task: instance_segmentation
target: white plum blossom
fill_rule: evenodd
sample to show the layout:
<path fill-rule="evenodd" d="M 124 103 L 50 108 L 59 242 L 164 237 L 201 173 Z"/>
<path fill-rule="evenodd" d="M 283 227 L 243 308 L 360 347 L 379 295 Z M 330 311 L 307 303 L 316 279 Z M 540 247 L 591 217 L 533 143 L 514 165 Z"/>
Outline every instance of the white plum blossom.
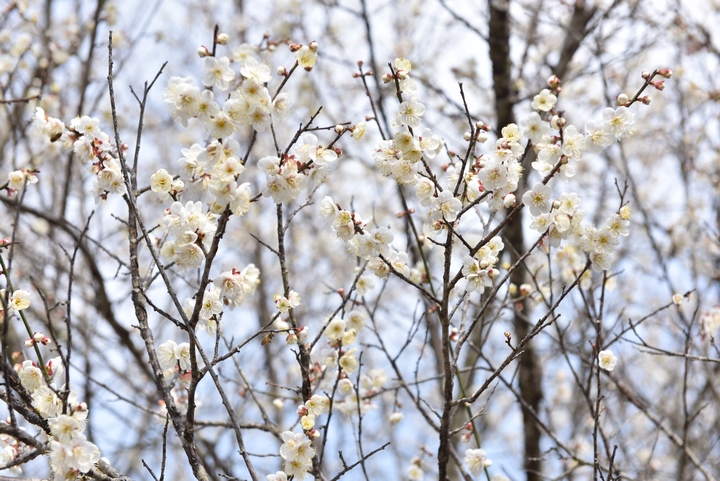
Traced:
<path fill-rule="evenodd" d="M 522 198 L 523 203 L 529 207 L 531 215 L 536 216 L 541 214 L 550 212 L 552 205 L 551 198 L 552 192 L 552 188 L 541 183 L 536 183 L 533 187 L 524 194 Z"/>
<path fill-rule="evenodd" d="M 616 109 L 606 108 L 603 112 L 604 123 L 608 126 L 610 130 L 614 135 L 616 139 L 620 139 L 632 133 L 632 126 L 634 122 L 634 115 L 627 107 L 621 106 Z"/>
<path fill-rule="evenodd" d="M 437 220 L 444 219 L 448 222 L 454 222 L 457 218 L 458 214 L 462 208 L 462 204 L 460 200 L 454 197 L 452 192 L 446 189 L 433 199 L 432 203 L 432 207 L 429 214 L 432 220 Z"/>
<path fill-rule="evenodd" d="M 395 126 L 406 125 L 413 128 L 419 127 L 420 123 L 425 112 L 425 106 L 419 102 L 417 98 L 414 97 L 409 100 L 402 102 L 398 111 L 393 120 L 393 125 Z"/>
<path fill-rule="evenodd" d="M 540 111 L 547 112 L 553 109 L 557 101 L 557 97 L 551 93 L 549 89 L 543 89 L 540 93 L 533 98 L 532 104 L 532 108 Z"/>
<path fill-rule="evenodd" d="M 308 46 L 304 45 L 298 49 L 295 53 L 297 62 L 299 66 L 303 68 L 307 71 L 311 71 L 314 66 L 316 62 L 318 57 L 317 53 Z"/>
<path fill-rule="evenodd" d="M 202 79 L 203 85 L 210 87 L 216 86 L 221 90 L 227 90 L 229 86 L 229 82 L 235 78 L 235 73 L 230 66 L 230 62 L 229 58 L 225 56 L 218 58 L 210 56 L 205 58 L 205 67 L 206 71 Z"/>
<path fill-rule="evenodd" d="M 608 350 L 603 350 L 598 353 L 598 361 L 600 368 L 608 371 L 612 371 L 616 367 L 617 363 L 617 359 L 614 355 L 612 351 Z"/>
<path fill-rule="evenodd" d="M 468 468 L 473 476 L 477 476 L 481 475 L 484 469 L 491 464 L 487 458 L 486 452 L 482 449 L 467 449 L 465 452 L 464 463 Z"/>

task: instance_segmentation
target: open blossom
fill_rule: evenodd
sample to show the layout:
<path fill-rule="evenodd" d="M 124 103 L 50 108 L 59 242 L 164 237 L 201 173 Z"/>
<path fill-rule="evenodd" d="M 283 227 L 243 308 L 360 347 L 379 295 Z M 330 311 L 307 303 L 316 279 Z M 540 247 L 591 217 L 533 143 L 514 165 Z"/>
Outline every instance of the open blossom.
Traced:
<path fill-rule="evenodd" d="M 172 176 L 164 169 L 159 169 L 156 173 L 151 176 L 151 191 L 159 193 L 166 193 L 170 192 L 172 184 Z"/>
<path fill-rule="evenodd" d="M 225 56 L 218 58 L 209 56 L 205 60 L 205 67 L 206 71 L 202 79 L 203 85 L 210 87 L 216 86 L 221 90 L 226 90 L 229 86 L 229 82 L 235 78 L 235 73 L 229 65 L 229 59 Z"/>
<path fill-rule="evenodd" d="M 599 366 L 603 369 L 608 371 L 612 371 L 616 367 L 617 363 L 617 359 L 614 355 L 612 351 L 608 350 L 603 350 L 598 353 L 598 358 Z"/>
<path fill-rule="evenodd" d="M 550 198 L 552 194 L 552 188 L 541 183 L 536 183 L 531 190 L 525 192 L 522 198 L 523 203 L 529 207 L 531 215 L 538 216 L 541 214 L 550 212 L 552 205 L 551 199 Z"/>
<path fill-rule="evenodd" d="M 26 309 L 30 306 L 30 293 L 25 290 L 18 289 L 14 291 L 12 295 L 9 299 L 9 312 L 14 310 L 18 311 Z"/>
<path fill-rule="evenodd" d="M 185 371 L 190 368 L 190 348 L 189 343 L 176 344 L 173 340 L 169 340 L 157 347 L 158 360 L 161 366 L 165 371 L 171 369 L 179 362 L 181 370 Z"/>
<path fill-rule="evenodd" d="M 417 100 L 419 99 L 413 97 L 409 100 L 401 103 L 400 107 L 393 121 L 393 126 L 406 125 L 413 128 L 418 127 L 425 112 L 425 106 Z"/>
<path fill-rule="evenodd" d="M 357 350 L 353 348 L 347 351 L 344 355 L 340 357 L 338 362 L 344 371 L 348 374 L 350 374 L 356 370 L 358 366 L 358 362 L 356 358 L 356 354 Z"/>
<path fill-rule="evenodd" d="M 462 207 L 462 204 L 460 200 L 454 197 L 451 191 L 446 189 L 433 199 L 431 210 L 429 214 L 432 220 L 438 220 L 443 218 L 449 222 L 454 222 L 457 218 L 457 216 Z"/>
<path fill-rule="evenodd" d="M 20 191 L 23 189 L 26 184 L 34 184 L 38 182 L 38 178 L 32 171 L 28 172 L 27 170 L 16 170 L 18 171 L 13 171 L 8 174 L 8 187 L 13 190 Z"/>
<path fill-rule="evenodd" d="M 260 84 L 268 83 L 272 78 L 269 66 L 265 62 L 259 63 L 255 57 L 249 57 L 244 61 L 240 72 L 243 76 L 243 77 L 251 79 Z"/>
<path fill-rule="evenodd" d="M 317 53 L 308 46 L 304 45 L 298 49 L 295 53 L 297 61 L 299 66 L 303 68 L 307 71 L 311 71 L 314 66 L 316 62 L 318 57 Z"/>
<path fill-rule="evenodd" d="M 274 297 L 274 301 L 277 307 L 280 312 L 285 313 L 301 304 L 301 299 L 300 295 L 296 292 L 291 290 L 287 297 L 276 294 Z"/>
<path fill-rule="evenodd" d="M 557 97 L 553 94 L 547 89 L 543 89 L 540 93 L 533 98 L 532 104 L 532 108 L 538 110 L 545 112 L 550 111 L 555 105 L 557 101 Z"/>
<path fill-rule="evenodd" d="M 616 109 L 606 108 L 603 112 L 603 117 L 606 124 L 614 135 L 616 139 L 620 139 L 628 134 L 632 133 L 632 126 L 634 122 L 634 115 L 627 107 L 621 106 Z"/>
<path fill-rule="evenodd" d="M 477 476 L 481 475 L 484 469 L 491 464 L 486 456 L 486 452 L 482 449 L 467 449 L 465 453 L 464 463 L 468 468 L 473 476 Z"/>

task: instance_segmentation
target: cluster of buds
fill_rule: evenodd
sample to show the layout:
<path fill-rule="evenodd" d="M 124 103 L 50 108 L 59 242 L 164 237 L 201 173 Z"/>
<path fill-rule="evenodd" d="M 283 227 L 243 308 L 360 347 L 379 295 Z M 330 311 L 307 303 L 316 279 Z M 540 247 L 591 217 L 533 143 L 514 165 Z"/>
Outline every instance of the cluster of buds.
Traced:
<path fill-rule="evenodd" d="M 40 332 L 34 332 L 33 337 L 26 339 L 25 346 L 29 348 L 34 346 L 36 344 L 48 345 L 52 340 L 47 336 Z"/>
<path fill-rule="evenodd" d="M 474 429 L 473 423 L 472 422 L 468 422 L 464 428 L 464 432 L 461 437 L 461 442 L 463 443 L 469 443 L 473 435 Z"/>
<path fill-rule="evenodd" d="M 451 331 L 449 335 L 449 339 L 451 342 L 455 342 L 459 339 L 458 338 L 459 331 L 457 327 L 452 327 Z"/>
<path fill-rule="evenodd" d="M 360 60 L 356 63 L 360 69 L 359 73 L 358 71 L 353 73 L 353 78 L 359 78 L 365 76 L 370 76 L 374 75 L 374 71 L 373 70 L 369 70 L 365 72 L 362 72 L 363 62 L 364 61 Z"/>

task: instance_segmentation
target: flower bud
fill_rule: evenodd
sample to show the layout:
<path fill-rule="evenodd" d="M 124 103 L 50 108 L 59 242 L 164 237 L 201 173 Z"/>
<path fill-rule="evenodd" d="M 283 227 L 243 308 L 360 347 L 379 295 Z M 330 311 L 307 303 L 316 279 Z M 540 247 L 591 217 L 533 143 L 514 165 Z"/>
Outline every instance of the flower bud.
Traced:
<path fill-rule="evenodd" d="M 211 54 L 208 49 L 204 46 L 200 46 L 197 51 L 198 56 L 201 58 L 203 58 L 211 55 Z"/>
<path fill-rule="evenodd" d="M 313 52 L 316 52 L 318 50 L 319 46 L 317 42 L 316 41 L 312 41 L 308 46 Z"/>
<path fill-rule="evenodd" d="M 622 93 L 617 96 L 616 101 L 616 105 L 621 106 L 625 106 L 629 101 L 629 99 L 627 95 L 623 93 Z"/>
<path fill-rule="evenodd" d="M 648 80 L 650 77 L 650 72 L 644 71 L 642 71 L 641 75 L 643 79 Z"/>
<path fill-rule="evenodd" d="M 505 208 L 510 208 L 515 207 L 517 203 L 515 195 L 511 193 L 511 194 L 506 195 L 503 200 L 503 204 Z"/>
<path fill-rule="evenodd" d="M 657 74 L 667 79 L 671 78 L 672 76 L 672 70 L 670 69 L 661 69 L 657 71 Z"/>
<path fill-rule="evenodd" d="M 520 293 L 522 296 L 526 296 L 530 294 L 532 291 L 532 287 L 528 284 L 522 284 L 520 287 Z"/>
<path fill-rule="evenodd" d="M 391 74 L 387 73 L 382 76 L 382 80 L 384 83 L 388 83 L 392 81 L 393 80 L 393 76 Z"/>
<path fill-rule="evenodd" d="M 465 141 L 470 141 L 472 137 L 472 136 L 471 132 L 465 132 L 463 136 L 463 137 Z"/>
<path fill-rule="evenodd" d="M 308 435 L 314 439 L 318 439 L 320 437 L 320 433 L 317 429 L 313 429 L 307 433 Z"/>
<path fill-rule="evenodd" d="M 43 340 L 44 336 L 41 332 L 34 332 L 33 336 L 33 340 L 36 342 L 40 342 Z"/>
<path fill-rule="evenodd" d="M 514 296 L 517 292 L 517 285 L 513 283 L 511 283 L 508 288 L 508 290 L 509 294 Z"/>
<path fill-rule="evenodd" d="M 304 405 L 299 405 L 297 409 L 297 415 L 301 417 L 306 415 L 308 414 L 308 410 L 306 406 Z"/>
<path fill-rule="evenodd" d="M 406 72 L 402 70 L 398 70 L 396 73 L 397 78 L 400 80 L 404 80 L 407 78 L 407 74 Z"/>
<path fill-rule="evenodd" d="M 281 409 L 284 407 L 284 403 L 283 399 L 279 398 L 275 398 L 277 399 L 273 400 L 273 404 L 277 409 Z"/>
<path fill-rule="evenodd" d="M 651 103 L 651 97 L 647 95 L 645 95 L 639 99 L 643 104 L 648 105 Z"/>
<path fill-rule="evenodd" d="M 554 209 L 559 209 L 561 206 L 562 205 L 560 201 L 558 200 L 554 200 L 556 201 L 553 201 L 552 205 Z"/>
<path fill-rule="evenodd" d="M 338 135 L 343 133 L 345 130 L 345 126 L 339 124 L 337 125 L 336 125 L 334 129 L 335 131 Z"/>
<path fill-rule="evenodd" d="M 566 120 L 562 117 L 556 115 L 552 117 L 551 122 L 551 127 L 556 130 L 560 130 L 565 126 L 566 122 Z"/>
<path fill-rule="evenodd" d="M 483 143 L 488 140 L 488 135 L 485 130 L 482 130 L 478 131 L 475 138 L 477 143 Z"/>
<path fill-rule="evenodd" d="M 34 346 L 35 342 L 33 338 L 27 338 L 25 341 L 25 347 L 27 347 L 29 348 Z"/>
<path fill-rule="evenodd" d="M 547 79 L 547 83 L 549 87 L 553 89 L 557 88 L 560 84 L 561 82 L 559 78 L 555 75 L 553 74 Z"/>
<path fill-rule="evenodd" d="M 664 90 L 665 86 L 665 82 L 664 80 L 661 80 L 657 81 L 651 82 L 651 86 L 652 84 L 656 89 L 661 91 Z"/>
<path fill-rule="evenodd" d="M 393 412 L 389 417 L 389 421 L 391 425 L 395 425 L 399 423 L 404 417 L 403 413 L 401 412 Z"/>
<path fill-rule="evenodd" d="M 283 66 L 278 66 L 277 71 L 277 75 L 282 76 L 287 76 L 288 73 L 286 68 Z"/>
<path fill-rule="evenodd" d="M 227 34 L 225 33 L 220 33 L 217 35 L 216 42 L 221 45 L 226 45 L 229 38 Z"/>

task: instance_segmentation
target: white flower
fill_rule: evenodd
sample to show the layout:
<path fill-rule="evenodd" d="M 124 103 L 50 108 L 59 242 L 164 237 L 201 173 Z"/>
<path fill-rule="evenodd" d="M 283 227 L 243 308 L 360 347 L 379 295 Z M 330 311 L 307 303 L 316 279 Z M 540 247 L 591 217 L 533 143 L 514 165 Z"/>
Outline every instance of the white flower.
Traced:
<path fill-rule="evenodd" d="M 235 78 L 235 73 L 229 65 L 229 59 L 224 56 L 218 59 L 219 58 L 211 57 L 206 57 L 205 64 L 206 73 L 203 75 L 202 82 L 207 87 L 217 86 L 221 90 L 226 90 L 229 86 L 229 82 Z"/>
<path fill-rule="evenodd" d="M 457 215 L 462 208 L 462 204 L 460 200 L 454 197 L 452 192 L 448 189 L 446 189 L 433 199 L 430 213 L 430 218 L 433 220 L 438 220 L 442 218 L 449 222 L 453 222 L 457 219 Z"/>
<path fill-rule="evenodd" d="M 540 93 L 533 98 L 532 105 L 532 109 L 539 110 L 545 112 L 550 111 L 555 105 L 557 101 L 557 97 L 551 93 L 549 89 L 543 89 Z"/>
<path fill-rule="evenodd" d="M 631 131 L 632 125 L 634 122 L 634 115 L 627 107 L 621 106 L 614 110 L 611 108 L 606 108 L 603 112 L 603 116 L 606 124 L 614 135 L 617 140 L 632 132 Z"/>
<path fill-rule="evenodd" d="M 521 122 L 524 135 L 534 144 L 539 143 L 544 135 L 549 135 L 551 129 L 548 122 L 544 121 L 537 112 L 533 112 Z"/>
<path fill-rule="evenodd" d="M 617 363 L 617 359 L 614 355 L 612 351 L 608 350 L 603 350 L 598 353 L 598 360 L 600 368 L 608 371 L 612 371 L 616 367 Z"/>
<path fill-rule="evenodd" d="M 424 472 L 417 464 L 413 464 L 408 468 L 407 473 L 408 479 L 412 481 L 422 481 L 424 478 Z"/>
<path fill-rule="evenodd" d="M 418 101 L 418 99 L 413 97 L 409 100 L 401 103 L 400 107 L 393 121 L 393 126 L 406 125 L 413 128 L 418 127 L 425 112 L 425 106 Z"/>
<path fill-rule="evenodd" d="M 491 157 L 485 164 L 478 174 L 478 178 L 482 183 L 485 190 L 493 191 L 497 189 L 502 189 L 508 184 L 508 172 L 506 167 L 501 160 L 495 157 Z"/>
<path fill-rule="evenodd" d="M 310 462 L 315 454 L 315 451 L 311 444 L 311 442 L 304 433 L 294 433 L 290 431 L 284 431 L 281 436 L 284 442 L 280 448 L 280 455 L 287 461 L 297 460 L 302 463 L 306 463 Z M 292 474 L 286 469 L 287 474 Z"/>
<path fill-rule="evenodd" d="M 541 214 L 550 212 L 552 205 L 550 198 L 552 194 L 552 188 L 541 183 L 536 183 L 532 188 L 523 195 L 522 199 L 523 203 L 529 207 L 531 215 L 538 216 Z"/>
<path fill-rule="evenodd" d="M 265 62 L 259 63 L 255 57 L 248 57 L 244 62 L 240 72 L 243 76 L 243 77 L 251 79 L 260 84 L 268 83 L 272 78 L 269 66 Z"/>
<path fill-rule="evenodd" d="M 341 339 L 345 331 L 346 327 L 346 323 L 342 318 L 336 317 L 329 323 L 323 332 L 323 334 L 332 340 L 336 341 Z"/>
<path fill-rule="evenodd" d="M 487 460 L 486 456 L 486 452 L 482 449 L 469 449 L 465 451 L 464 464 L 467 466 L 473 476 L 477 476 L 481 475 L 486 465 Z"/>
<path fill-rule="evenodd" d="M 65 415 L 61 415 L 51 422 L 51 431 L 57 441 L 65 445 L 69 444 L 81 434 L 84 429 L 84 423 L 81 421 L 71 416 Z"/>
<path fill-rule="evenodd" d="M 15 290 L 9 300 L 9 310 L 18 310 L 16 311 L 27 309 L 30 305 L 30 294 L 28 291 L 19 289 Z"/>
<path fill-rule="evenodd" d="M 308 410 L 309 413 L 315 416 L 318 416 L 328 411 L 330 401 L 328 397 L 315 394 L 309 400 L 305 402 L 305 406 Z"/>
<path fill-rule="evenodd" d="M 172 185 L 172 176 L 164 169 L 159 169 L 156 173 L 151 176 L 151 190 L 158 193 L 169 193 Z"/>
<path fill-rule="evenodd" d="M 25 360 L 22 365 L 19 375 L 22 385 L 32 394 L 43 385 L 43 378 L 42 371 L 34 365 L 33 361 L 29 360 Z"/>
<path fill-rule="evenodd" d="M 339 364 L 347 374 L 350 374 L 356 370 L 358 366 L 358 362 L 355 356 L 356 352 L 356 348 L 352 348 L 347 351 L 344 355 L 339 358 Z"/>
<path fill-rule="evenodd" d="M 586 121 L 586 128 L 587 136 L 585 139 L 586 147 L 592 154 L 597 154 L 612 144 L 615 138 L 609 125 L 605 123 L 598 126 L 594 121 Z"/>
<path fill-rule="evenodd" d="M 304 68 L 307 71 L 311 71 L 314 66 L 316 62 L 318 57 L 317 53 L 306 45 L 303 46 L 295 52 L 296 58 L 300 67 Z"/>
<path fill-rule="evenodd" d="M 177 344 L 173 340 L 169 340 L 157 347 L 157 355 L 160 365 L 163 370 L 168 370 L 172 368 L 176 365 L 177 360 L 175 354 L 175 349 L 177 348 Z"/>

